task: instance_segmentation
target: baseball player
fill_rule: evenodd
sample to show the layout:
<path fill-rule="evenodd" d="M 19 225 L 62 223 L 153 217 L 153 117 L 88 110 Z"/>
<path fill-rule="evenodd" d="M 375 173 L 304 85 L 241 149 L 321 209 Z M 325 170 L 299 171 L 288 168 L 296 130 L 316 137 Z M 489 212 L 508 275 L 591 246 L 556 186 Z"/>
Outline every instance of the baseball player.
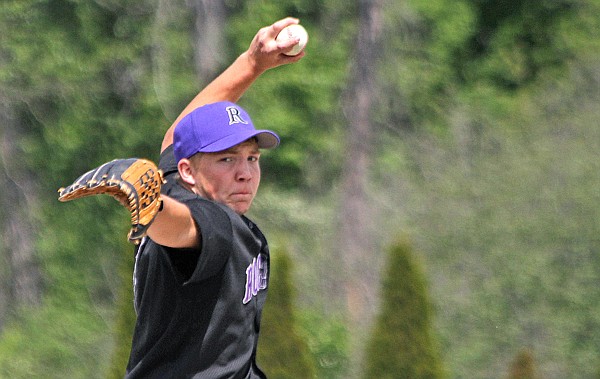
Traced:
<path fill-rule="evenodd" d="M 257 226 L 244 215 L 250 207 L 259 186 L 261 149 L 275 148 L 279 143 L 279 137 L 273 131 L 256 129 L 248 113 L 235 103 L 256 79 L 269 68 L 298 61 L 305 53 L 294 56 L 284 55 L 297 41 L 278 42 L 274 39 L 285 26 L 298 23 L 297 19 L 287 18 L 259 30 L 248 49 L 192 100 L 165 134 L 158 168 L 150 161 L 135 158 L 114 160 L 84 174 L 71 185 L 60 190 L 59 200 L 64 201 L 103 193 L 112 195 L 130 210 L 132 223 L 129 239 L 137 244 L 134 274 L 134 295 L 137 317 L 126 378 L 266 378 L 255 362 L 262 308 L 265 302 L 269 279 L 269 250 L 266 239 Z"/>

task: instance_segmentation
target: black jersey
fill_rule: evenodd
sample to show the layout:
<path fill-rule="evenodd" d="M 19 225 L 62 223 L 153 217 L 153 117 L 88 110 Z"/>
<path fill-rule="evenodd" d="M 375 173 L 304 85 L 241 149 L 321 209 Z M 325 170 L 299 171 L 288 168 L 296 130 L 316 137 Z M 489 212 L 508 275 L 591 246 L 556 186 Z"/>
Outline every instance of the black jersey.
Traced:
<path fill-rule="evenodd" d="M 244 216 L 240 216 L 226 206 L 202 198 L 180 186 L 175 179 L 177 171 L 171 147 L 162 154 L 159 166 L 165 174 L 167 182 L 163 188 L 164 193 L 186 204 L 189 208 L 201 232 L 201 249 L 168 249 L 145 237 L 137 251 L 134 275 L 134 293 L 137 318 L 126 378 L 210 378 L 266 378 L 256 364 L 256 354 L 262 309 L 265 301 L 269 276 L 269 253 L 266 240 L 258 228 Z"/>

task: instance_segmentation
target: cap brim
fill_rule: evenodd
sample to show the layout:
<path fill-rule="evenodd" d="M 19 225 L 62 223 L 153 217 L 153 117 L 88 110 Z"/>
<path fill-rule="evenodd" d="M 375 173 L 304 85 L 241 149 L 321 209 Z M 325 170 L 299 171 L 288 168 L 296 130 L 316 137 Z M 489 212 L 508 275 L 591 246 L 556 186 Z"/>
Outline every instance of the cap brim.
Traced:
<path fill-rule="evenodd" d="M 258 147 L 262 149 L 268 149 L 273 148 L 279 145 L 280 141 L 279 137 L 274 132 L 267 130 L 251 130 L 237 133 L 225 137 L 200 149 L 199 152 L 209 153 L 212 152 L 218 152 L 226 150 L 251 138 L 256 137 L 258 142 Z"/>

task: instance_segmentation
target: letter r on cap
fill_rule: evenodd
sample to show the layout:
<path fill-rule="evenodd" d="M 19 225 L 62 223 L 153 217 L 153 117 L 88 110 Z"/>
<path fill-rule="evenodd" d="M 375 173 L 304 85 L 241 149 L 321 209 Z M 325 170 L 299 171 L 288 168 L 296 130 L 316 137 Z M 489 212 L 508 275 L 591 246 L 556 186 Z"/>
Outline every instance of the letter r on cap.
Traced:
<path fill-rule="evenodd" d="M 226 108 L 229 118 L 229 125 L 235 124 L 238 123 L 247 124 L 248 122 L 246 121 L 241 117 L 239 109 L 235 107 L 231 106 L 230 106 Z"/>

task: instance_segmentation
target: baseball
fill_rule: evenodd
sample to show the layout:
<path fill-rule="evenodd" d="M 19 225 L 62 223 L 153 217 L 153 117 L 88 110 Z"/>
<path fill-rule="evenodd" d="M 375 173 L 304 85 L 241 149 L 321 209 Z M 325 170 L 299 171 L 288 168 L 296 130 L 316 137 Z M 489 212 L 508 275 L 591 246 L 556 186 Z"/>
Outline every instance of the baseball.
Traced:
<path fill-rule="evenodd" d="M 298 24 L 293 24 L 283 28 L 276 38 L 276 41 L 279 42 L 285 41 L 294 38 L 298 38 L 299 42 L 293 46 L 291 50 L 283 54 L 293 56 L 294 56 L 299 54 L 305 47 L 308 41 L 308 35 L 304 27 Z"/>

